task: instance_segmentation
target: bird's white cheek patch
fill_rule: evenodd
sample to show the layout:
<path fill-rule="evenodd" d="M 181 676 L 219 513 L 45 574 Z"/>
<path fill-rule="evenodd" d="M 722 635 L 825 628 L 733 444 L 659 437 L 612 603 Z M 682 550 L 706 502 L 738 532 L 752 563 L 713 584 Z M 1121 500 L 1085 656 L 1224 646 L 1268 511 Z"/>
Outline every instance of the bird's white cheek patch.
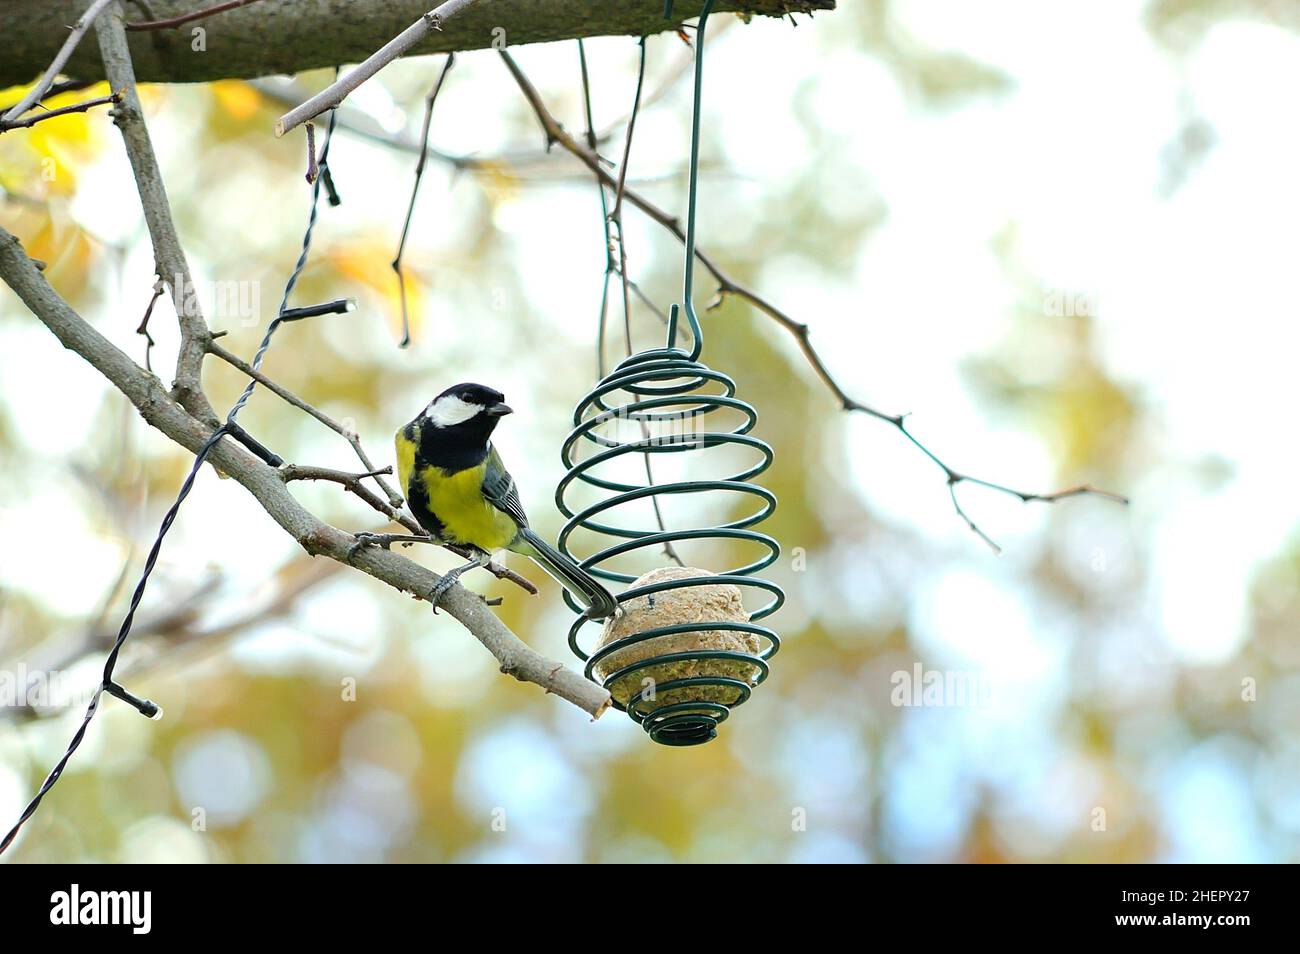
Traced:
<path fill-rule="evenodd" d="M 454 395 L 448 395 L 439 398 L 430 404 L 426 413 L 430 420 L 439 427 L 447 427 L 462 423 L 473 417 L 483 410 L 481 406 L 467 402 Z"/>

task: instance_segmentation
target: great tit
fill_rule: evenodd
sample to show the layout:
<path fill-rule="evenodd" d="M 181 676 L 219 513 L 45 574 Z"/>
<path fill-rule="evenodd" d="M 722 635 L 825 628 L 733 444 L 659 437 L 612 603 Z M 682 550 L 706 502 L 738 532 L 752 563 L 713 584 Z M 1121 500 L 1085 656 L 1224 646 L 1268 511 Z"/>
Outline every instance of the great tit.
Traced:
<path fill-rule="evenodd" d="M 585 615 L 595 620 L 617 614 L 618 603 L 606 588 L 571 559 L 548 544 L 530 528 L 515 483 L 489 439 L 501 418 L 513 412 L 500 392 L 479 384 L 463 383 L 444 390 L 420 414 L 395 434 L 399 481 L 412 514 L 436 542 L 461 545 L 478 551 L 477 558 L 446 573 L 430 596 L 433 606 L 466 570 L 489 565 L 493 553 L 503 549 L 528 556 L 588 607 Z M 357 534 L 359 543 L 412 539 L 394 535 Z"/>

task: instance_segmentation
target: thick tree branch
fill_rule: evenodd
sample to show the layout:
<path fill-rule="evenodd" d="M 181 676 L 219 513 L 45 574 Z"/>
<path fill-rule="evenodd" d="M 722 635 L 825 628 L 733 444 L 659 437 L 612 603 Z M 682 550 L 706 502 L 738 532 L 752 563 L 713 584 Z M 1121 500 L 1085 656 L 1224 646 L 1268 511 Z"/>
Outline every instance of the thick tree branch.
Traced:
<path fill-rule="evenodd" d="M 299 0 L 264 0 L 173 30 L 131 33 L 131 48 L 138 77 L 142 82 L 193 82 L 287 74 L 364 60 L 431 8 L 434 0 L 324 0 L 310 3 Z M 664 0 L 486 0 L 422 38 L 406 55 L 416 55 L 488 48 L 496 42 L 514 46 L 591 36 L 613 35 L 636 36 L 671 31 L 699 13 L 702 0 L 675 0 L 671 20 L 663 18 Z M 0 59 L 0 87 L 29 83 L 46 65 L 67 36 L 67 27 L 84 12 L 87 0 L 33 0 L 21 3 L 0 3 L 0 35 L 5 37 L 6 55 Z M 833 9 L 835 0 L 716 0 L 715 12 L 739 11 L 768 16 Z M 209 5 L 200 0 L 148 0 L 149 20 L 170 20 Z M 101 62 L 83 49 L 73 54 L 62 72 L 86 80 L 105 78 Z M 192 30 L 204 30 L 204 50 L 193 49 Z"/>
<path fill-rule="evenodd" d="M 153 247 L 156 275 L 170 288 L 180 327 L 181 337 L 174 382 L 175 397 L 190 413 L 207 423 L 215 423 L 217 418 L 201 387 L 201 370 L 210 333 L 200 308 L 188 265 L 173 221 L 165 187 L 137 93 L 134 71 L 123 25 L 123 11 L 119 1 L 113 4 L 95 24 L 105 69 L 113 87 L 122 93 L 122 101 L 110 112 L 121 132 L 131 164 Z"/>
<path fill-rule="evenodd" d="M 155 376 L 142 369 L 70 308 L 46 281 L 15 237 L 0 227 L 0 276 L 64 345 L 92 365 L 132 402 L 149 424 L 180 445 L 195 453 L 212 433 L 212 427 L 196 419 L 174 401 Z M 347 563 L 399 590 L 425 599 L 441 577 L 395 552 L 369 547 L 353 553 L 354 536 L 317 519 L 292 496 L 281 473 L 261 462 L 238 443 L 223 439 L 210 451 L 211 462 L 246 488 L 266 511 L 307 553 Z M 500 662 L 501 671 L 536 684 L 598 718 L 609 705 L 609 693 L 576 672 L 537 653 L 517 638 L 478 596 L 459 586 L 453 586 L 438 605 L 464 625 Z"/>

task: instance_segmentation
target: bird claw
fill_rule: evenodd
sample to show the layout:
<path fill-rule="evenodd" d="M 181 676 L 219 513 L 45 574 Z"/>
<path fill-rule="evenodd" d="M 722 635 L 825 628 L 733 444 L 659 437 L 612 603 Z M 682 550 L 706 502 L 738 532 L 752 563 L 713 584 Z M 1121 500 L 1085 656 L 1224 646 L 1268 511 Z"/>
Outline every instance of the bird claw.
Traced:
<path fill-rule="evenodd" d="M 458 583 L 460 575 L 470 566 L 456 568 L 444 574 L 428 595 L 428 599 L 431 604 L 433 613 L 437 615 L 439 603 L 450 589 Z M 500 606 L 504 600 L 500 597 L 489 598 L 478 593 L 472 593 L 487 606 Z"/>
<path fill-rule="evenodd" d="M 428 599 L 431 604 L 434 615 L 437 615 L 439 603 L 445 595 L 456 583 L 459 575 L 453 571 L 444 575 L 432 589 L 428 595 Z"/>
<path fill-rule="evenodd" d="M 384 549 L 388 549 L 390 545 L 383 534 L 378 534 L 362 531 L 354 534 L 354 542 L 348 550 L 347 557 L 350 562 L 360 550 L 367 546 L 378 546 Z"/>

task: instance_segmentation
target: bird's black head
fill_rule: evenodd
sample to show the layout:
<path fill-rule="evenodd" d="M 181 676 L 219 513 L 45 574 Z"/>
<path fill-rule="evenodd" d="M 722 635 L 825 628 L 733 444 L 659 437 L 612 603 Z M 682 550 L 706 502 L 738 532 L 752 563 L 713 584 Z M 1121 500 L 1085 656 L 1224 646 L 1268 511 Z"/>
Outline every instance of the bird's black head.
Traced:
<path fill-rule="evenodd" d="M 468 441 L 482 441 L 484 445 L 502 416 L 512 413 L 512 409 L 504 403 L 504 395 L 494 389 L 474 383 L 462 383 L 446 389 L 431 402 L 421 415 L 420 421 L 440 430 L 448 437 L 456 436 Z"/>

